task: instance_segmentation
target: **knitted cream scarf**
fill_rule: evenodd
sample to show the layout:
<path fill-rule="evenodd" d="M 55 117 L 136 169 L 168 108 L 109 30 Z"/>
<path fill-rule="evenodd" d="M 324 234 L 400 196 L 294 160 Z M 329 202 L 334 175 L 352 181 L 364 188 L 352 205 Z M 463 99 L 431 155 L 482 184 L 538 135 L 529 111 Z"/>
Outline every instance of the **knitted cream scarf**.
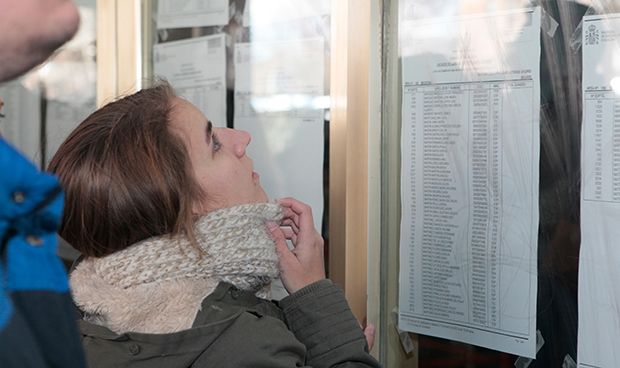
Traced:
<path fill-rule="evenodd" d="M 148 239 L 102 258 L 87 258 L 80 263 L 71 274 L 70 281 L 74 300 L 90 322 L 105 326 L 118 333 L 131 331 L 149 333 L 167 333 L 190 328 L 201 305 L 202 300 L 213 291 L 219 281 L 226 281 L 241 289 L 253 291 L 260 297 L 268 297 L 272 280 L 278 276 L 278 260 L 274 244 L 265 225 L 266 221 L 280 222 L 282 215 L 280 205 L 261 203 L 238 206 L 214 211 L 200 218 L 195 224 L 194 233 L 202 252 L 198 251 L 185 236 L 161 236 Z"/>

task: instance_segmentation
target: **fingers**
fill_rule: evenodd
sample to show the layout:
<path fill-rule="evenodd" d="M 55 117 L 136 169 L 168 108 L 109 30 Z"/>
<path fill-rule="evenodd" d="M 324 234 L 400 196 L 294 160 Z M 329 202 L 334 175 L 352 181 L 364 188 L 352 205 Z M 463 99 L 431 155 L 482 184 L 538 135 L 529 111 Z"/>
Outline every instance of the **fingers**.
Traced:
<path fill-rule="evenodd" d="M 292 198 L 285 198 L 278 201 L 282 207 L 283 218 L 277 230 L 273 228 L 272 232 L 284 239 L 290 239 L 295 247 L 291 250 L 283 249 L 285 241 L 278 241 L 278 250 L 280 258 L 281 280 L 289 293 L 293 293 L 310 284 L 325 278 L 323 246 L 323 240 L 320 234 L 315 230 L 311 207 Z"/>
<path fill-rule="evenodd" d="M 301 266 L 301 265 L 295 254 L 290 251 L 286 243 L 287 232 L 291 232 L 291 229 L 286 229 L 283 231 L 275 222 L 267 222 L 267 227 L 273 238 L 276 246 L 276 250 L 279 260 L 278 264 L 280 271 L 280 278 L 287 291 L 293 292 L 304 286 L 298 281 L 299 276 L 297 274 Z M 291 233 L 287 235 L 292 235 Z"/>
<path fill-rule="evenodd" d="M 295 239 L 290 238 L 293 242 L 295 246 L 294 253 L 303 252 L 302 248 L 310 251 L 314 248 L 322 248 L 323 244 L 323 239 L 315 228 L 311 207 L 304 203 L 292 198 L 283 198 L 278 200 L 283 209 L 284 220 L 282 221 L 282 225 L 290 227 L 295 235 Z"/>
<path fill-rule="evenodd" d="M 314 229 L 314 223 L 313 219 L 312 210 L 310 206 L 304 203 L 292 198 L 282 198 L 277 201 L 284 207 L 284 216 L 293 220 L 300 230 L 307 229 Z"/>
<path fill-rule="evenodd" d="M 288 226 L 297 234 L 299 231 L 299 227 L 290 219 L 284 219 L 281 224 L 283 226 Z"/>
<path fill-rule="evenodd" d="M 374 325 L 369 323 L 363 331 L 370 351 L 373 348 L 374 344 L 375 335 L 376 329 Z"/>
<path fill-rule="evenodd" d="M 289 228 L 281 228 L 281 230 L 283 233 L 285 238 L 291 240 L 295 246 L 296 242 L 297 244 L 297 235 L 295 231 L 293 229 Z"/>
<path fill-rule="evenodd" d="M 274 241 L 276 246 L 276 250 L 281 259 L 285 259 L 288 257 L 295 257 L 290 251 L 286 243 L 286 238 L 287 238 L 285 233 L 276 223 L 272 222 L 268 222 L 266 223 L 268 230 L 269 230 Z"/>
<path fill-rule="evenodd" d="M 308 205 L 293 198 L 281 198 L 278 202 L 283 206 L 291 210 L 298 218 L 297 224 L 301 227 L 309 225 L 314 226 L 314 222 L 312 219 L 312 208 Z"/>

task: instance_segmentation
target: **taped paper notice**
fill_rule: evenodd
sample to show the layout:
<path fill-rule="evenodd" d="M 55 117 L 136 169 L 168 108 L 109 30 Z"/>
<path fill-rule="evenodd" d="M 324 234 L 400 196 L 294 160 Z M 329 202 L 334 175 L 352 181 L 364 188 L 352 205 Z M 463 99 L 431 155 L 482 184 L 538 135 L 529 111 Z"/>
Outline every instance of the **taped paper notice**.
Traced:
<path fill-rule="evenodd" d="M 582 45 L 582 41 L 583 31 L 582 29 L 583 25 L 583 19 L 582 19 L 571 36 L 570 41 L 569 39 L 569 44 L 571 48 L 574 52 L 578 52 Z M 584 17 L 595 13 L 595 9 L 593 7 L 589 7 L 586 12 L 585 11 Z"/>
<path fill-rule="evenodd" d="M 535 358 L 536 338 L 537 258 L 539 203 L 540 39 L 540 7 L 479 15 L 401 21 L 399 30 L 402 70 L 401 199 L 399 313 L 399 326 L 402 330 L 459 341 L 526 357 Z"/>
<path fill-rule="evenodd" d="M 228 1 L 224 0 L 186 0 L 182 1 L 174 0 L 158 0 L 157 29 L 168 28 L 199 27 L 207 26 L 226 25 L 229 19 L 229 12 Z"/>
<path fill-rule="evenodd" d="M 579 368 L 617 368 L 620 361 L 620 351 L 617 346 L 620 339 L 620 324 L 618 312 L 620 308 L 620 249 L 617 240 L 620 236 L 618 221 L 620 217 L 620 140 L 620 14 L 587 16 L 583 18 L 583 40 L 582 44 L 583 70 L 582 86 L 583 112 L 581 158 L 581 243 L 579 259 L 578 302 L 578 336 L 577 361 Z"/>
<path fill-rule="evenodd" d="M 171 84 L 179 95 L 193 104 L 209 119 L 217 126 L 226 127 L 226 42 L 224 33 L 215 35 L 193 38 L 154 45 L 153 53 L 154 57 L 154 75 L 166 78 Z"/>

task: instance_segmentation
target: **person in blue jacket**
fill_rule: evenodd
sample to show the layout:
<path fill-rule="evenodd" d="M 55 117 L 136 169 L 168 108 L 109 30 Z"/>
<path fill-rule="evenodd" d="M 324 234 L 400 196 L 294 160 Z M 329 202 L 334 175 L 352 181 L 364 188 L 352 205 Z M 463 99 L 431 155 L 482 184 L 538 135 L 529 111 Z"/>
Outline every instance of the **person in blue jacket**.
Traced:
<path fill-rule="evenodd" d="M 85 367 L 84 359 L 75 323 L 75 314 L 69 292 L 67 277 L 62 263 L 56 254 L 58 228 L 64 200 L 62 191 L 56 178 L 40 172 L 12 146 L 0 137 L 0 368 L 21 367 Z M 66 0 L 0 0 L 0 83 L 15 78 L 44 61 L 51 53 L 74 35 L 79 25 L 79 17 L 75 4 Z"/>

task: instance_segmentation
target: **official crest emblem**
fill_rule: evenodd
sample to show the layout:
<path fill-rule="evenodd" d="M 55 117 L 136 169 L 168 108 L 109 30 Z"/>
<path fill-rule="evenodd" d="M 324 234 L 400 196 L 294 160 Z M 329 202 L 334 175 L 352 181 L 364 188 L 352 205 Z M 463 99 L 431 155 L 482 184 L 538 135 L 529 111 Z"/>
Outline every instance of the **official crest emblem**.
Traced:
<path fill-rule="evenodd" d="M 586 45 L 592 45 L 599 44 L 600 37 L 599 32 L 599 31 L 595 25 L 590 25 L 587 30 L 585 35 L 585 39 Z"/>

